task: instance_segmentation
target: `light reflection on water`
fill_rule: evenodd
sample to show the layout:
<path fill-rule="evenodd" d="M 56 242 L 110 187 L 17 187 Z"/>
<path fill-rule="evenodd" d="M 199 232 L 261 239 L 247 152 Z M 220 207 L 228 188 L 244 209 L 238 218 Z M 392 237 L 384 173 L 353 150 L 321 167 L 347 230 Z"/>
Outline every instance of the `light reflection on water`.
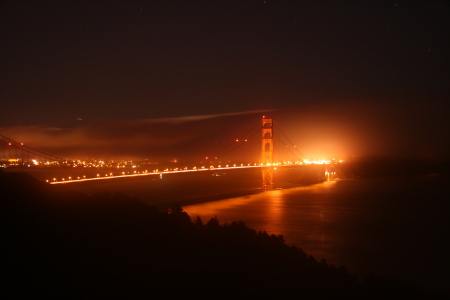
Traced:
<path fill-rule="evenodd" d="M 265 231 L 270 234 L 283 234 L 289 244 L 294 244 L 300 247 L 308 253 L 319 259 L 323 258 L 332 259 L 334 255 L 331 248 L 339 242 L 336 236 L 332 236 L 327 230 L 333 216 L 329 203 L 324 203 L 330 199 L 324 196 L 331 193 L 336 183 L 335 181 L 281 190 L 269 190 L 258 194 L 182 207 L 192 217 L 200 216 L 205 222 L 217 216 L 220 222 L 244 221 L 248 226 L 257 230 Z"/>
<path fill-rule="evenodd" d="M 288 244 L 300 247 L 309 255 L 313 255 L 317 259 L 325 259 L 336 266 L 345 265 L 351 272 L 362 275 L 372 272 L 381 276 L 415 281 L 431 289 L 449 292 L 446 283 L 448 279 L 447 271 L 450 266 L 447 253 L 442 245 L 442 238 L 449 223 L 445 207 L 450 195 L 447 186 L 448 176 L 412 176 L 408 177 L 392 177 L 355 180 L 346 180 L 326 182 L 309 186 L 263 192 L 259 194 L 182 207 L 194 219 L 198 214 L 205 223 L 211 218 L 217 216 L 220 222 L 244 221 L 248 226 L 257 230 L 264 230 L 271 234 L 283 234 Z"/>
<path fill-rule="evenodd" d="M 308 254 L 318 259 L 324 258 L 335 266 L 344 265 L 353 273 L 361 275 L 373 272 L 384 277 L 416 280 L 435 290 L 441 290 L 450 295 L 448 284 L 449 280 L 450 260 L 445 246 L 450 226 L 447 204 L 450 197 L 449 174 L 430 174 L 423 176 L 405 176 L 333 181 L 314 185 L 262 192 L 257 194 L 183 207 L 193 219 L 199 214 L 205 222 L 216 215 L 220 222 L 244 221 L 249 227 L 259 230 L 265 230 L 270 234 L 283 234 L 288 244 L 300 247 Z M 152 205 L 171 202 L 177 200 L 181 203 L 196 203 L 197 198 L 205 202 L 205 198 L 231 194 L 242 195 L 260 185 L 261 175 L 260 170 L 237 170 L 220 177 L 201 172 L 184 176 L 174 174 L 159 181 L 151 176 L 70 184 L 68 188 L 90 194 L 106 191 L 118 191 Z"/>
<path fill-rule="evenodd" d="M 307 208 L 299 203 L 294 203 L 289 196 L 296 195 L 299 193 L 321 194 L 332 188 L 336 182 L 332 181 L 319 184 L 280 190 L 268 190 L 258 194 L 193 205 L 182 207 L 192 217 L 200 216 L 205 221 L 218 216 L 220 223 L 242 220 L 246 222 L 249 226 L 258 230 L 264 230 L 271 234 L 285 234 L 289 231 L 299 232 L 298 223 L 307 223 L 306 227 L 311 227 L 311 224 L 315 223 L 319 224 L 324 221 L 324 209 L 323 205 L 308 202 Z M 321 234 L 319 240 L 323 240 L 323 234 Z M 299 206 L 303 206 L 301 210 Z"/>

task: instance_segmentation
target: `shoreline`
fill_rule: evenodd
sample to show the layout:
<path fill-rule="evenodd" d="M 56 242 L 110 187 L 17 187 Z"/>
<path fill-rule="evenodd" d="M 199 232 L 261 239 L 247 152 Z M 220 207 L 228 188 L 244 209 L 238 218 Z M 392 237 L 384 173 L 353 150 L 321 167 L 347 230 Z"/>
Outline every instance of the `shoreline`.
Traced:
<path fill-rule="evenodd" d="M 174 204 L 178 204 L 182 207 L 210 202 L 218 201 L 228 199 L 248 196 L 255 195 L 266 191 L 270 191 L 272 189 L 267 189 L 267 190 L 259 188 L 255 188 L 251 190 L 245 190 L 232 192 L 213 195 L 196 197 L 191 198 L 177 201 L 163 202 L 156 204 L 151 205 L 161 210 L 166 209 L 170 209 Z M 293 188 L 302 187 L 325 182 L 326 181 L 317 181 L 319 182 L 314 182 L 282 187 L 278 188 L 274 188 L 274 190 L 280 190 Z"/>
<path fill-rule="evenodd" d="M 263 192 L 265 190 L 261 190 L 253 189 L 255 190 L 240 191 L 223 194 L 212 195 L 192 198 L 179 201 L 173 201 L 162 203 L 152 205 L 160 210 L 169 209 L 174 205 L 186 206 L 205 203 L 210 202 L 218 201 L 227 199 L 241 197 L 253 195 Z"/>

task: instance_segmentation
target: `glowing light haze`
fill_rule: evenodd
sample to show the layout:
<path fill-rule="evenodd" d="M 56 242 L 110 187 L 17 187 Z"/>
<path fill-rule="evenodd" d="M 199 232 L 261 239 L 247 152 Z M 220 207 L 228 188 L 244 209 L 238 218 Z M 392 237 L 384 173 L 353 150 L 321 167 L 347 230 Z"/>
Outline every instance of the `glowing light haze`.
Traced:
<path fill-rule="evenodd" d="M 271 116 L 307 158 L 345 158 L 356 155 L 408 156 L 413 158 L 448 159 L 450 152 L 448 106 L 450 81 L 449 4 L 444 1 L 393 2 L 383 1 L 373 3 L 354 1 L 342 3 L 322 1 L 199 1 L 125 2 L 95 1 L 88 4 L 77 1 L 54 2 L 50 1 L 26 2 L 4 1 L 0 4 L 1 71 L 1 105 L 0 134 L 22 141 L 33 147 L 59 156 L 74 157 L 149 158 L 164 159 L 183 156 L 199 156 L 209 147 L 233 140 L 258 122 L 263 114 Z"/>

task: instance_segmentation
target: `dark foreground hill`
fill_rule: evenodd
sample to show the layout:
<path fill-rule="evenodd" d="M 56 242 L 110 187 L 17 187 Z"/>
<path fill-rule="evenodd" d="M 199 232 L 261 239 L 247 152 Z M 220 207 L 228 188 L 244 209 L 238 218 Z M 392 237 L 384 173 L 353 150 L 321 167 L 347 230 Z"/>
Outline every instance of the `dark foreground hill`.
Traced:
<path fill-rule="evenodd" d="M 339 298 L 379 299 L 386 297 L 430 298 L 409 284 L 389 281 L 373 276 L 367 277 L 362 281 L 342 267 L 338 268 L 308 256 L 300 249 L 287 246 L 282 236 L 270 236 L 264 232 L 257 232 L 249 228 L 242 222 L 220 225 L 215 218 L 205 224 L 199 219 L 192 222 L 190 218 L 178 205 L 167 211 L 161 211 L 120 194 L 107 192 L 91 196 L 71 191 L 61 186 L 53 186 L 39 182 L 24 173 L 5 173 L 0 171 L 1 205 L 3 228 L 3 294 L 19 298 L 24 296 L 97 297 L 146 297 L 164 295 L 169 297 L 206 296 L 218 298 L 250 298 L 259 297 L 270 298 L 293 297 L 310 299 Z"/>

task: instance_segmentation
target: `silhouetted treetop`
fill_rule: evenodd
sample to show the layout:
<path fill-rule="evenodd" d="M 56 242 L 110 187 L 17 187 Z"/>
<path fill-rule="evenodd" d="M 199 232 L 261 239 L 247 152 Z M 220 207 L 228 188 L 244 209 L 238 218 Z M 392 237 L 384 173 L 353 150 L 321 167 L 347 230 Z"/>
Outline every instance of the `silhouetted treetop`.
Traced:
<path fill-rule="evenodd" d="M 157 295 L 180 297 L 252 298 L 256 297 L 273 298 L 354 298 L 409 297 L 423 294 L 412 286 L 385 281 L 373 276 L 360 281 L 343 267 L 337 268 L 323 261 L 319 262 L 296 247 L 288 246 L 282 235 L 270 235 L 265 232 L 257 232 L 240 221 L 222 224 L 215 217 L 204 223 L 198 216 L 193 222 L 180 205 L 174 205 L 170 210 L 158 210 L 117 192 L 105 192 L 90 196 L 72 191 L 64 187 L 42 183 L 23 173 L 7 173 L 0 171 L 0 187 L 4 195 L 1 199 L 3 228 L 4 265 L 2 269 L 4 281 L 4 295 L 17 297 L 87 297 L 151 297 Z"/>

